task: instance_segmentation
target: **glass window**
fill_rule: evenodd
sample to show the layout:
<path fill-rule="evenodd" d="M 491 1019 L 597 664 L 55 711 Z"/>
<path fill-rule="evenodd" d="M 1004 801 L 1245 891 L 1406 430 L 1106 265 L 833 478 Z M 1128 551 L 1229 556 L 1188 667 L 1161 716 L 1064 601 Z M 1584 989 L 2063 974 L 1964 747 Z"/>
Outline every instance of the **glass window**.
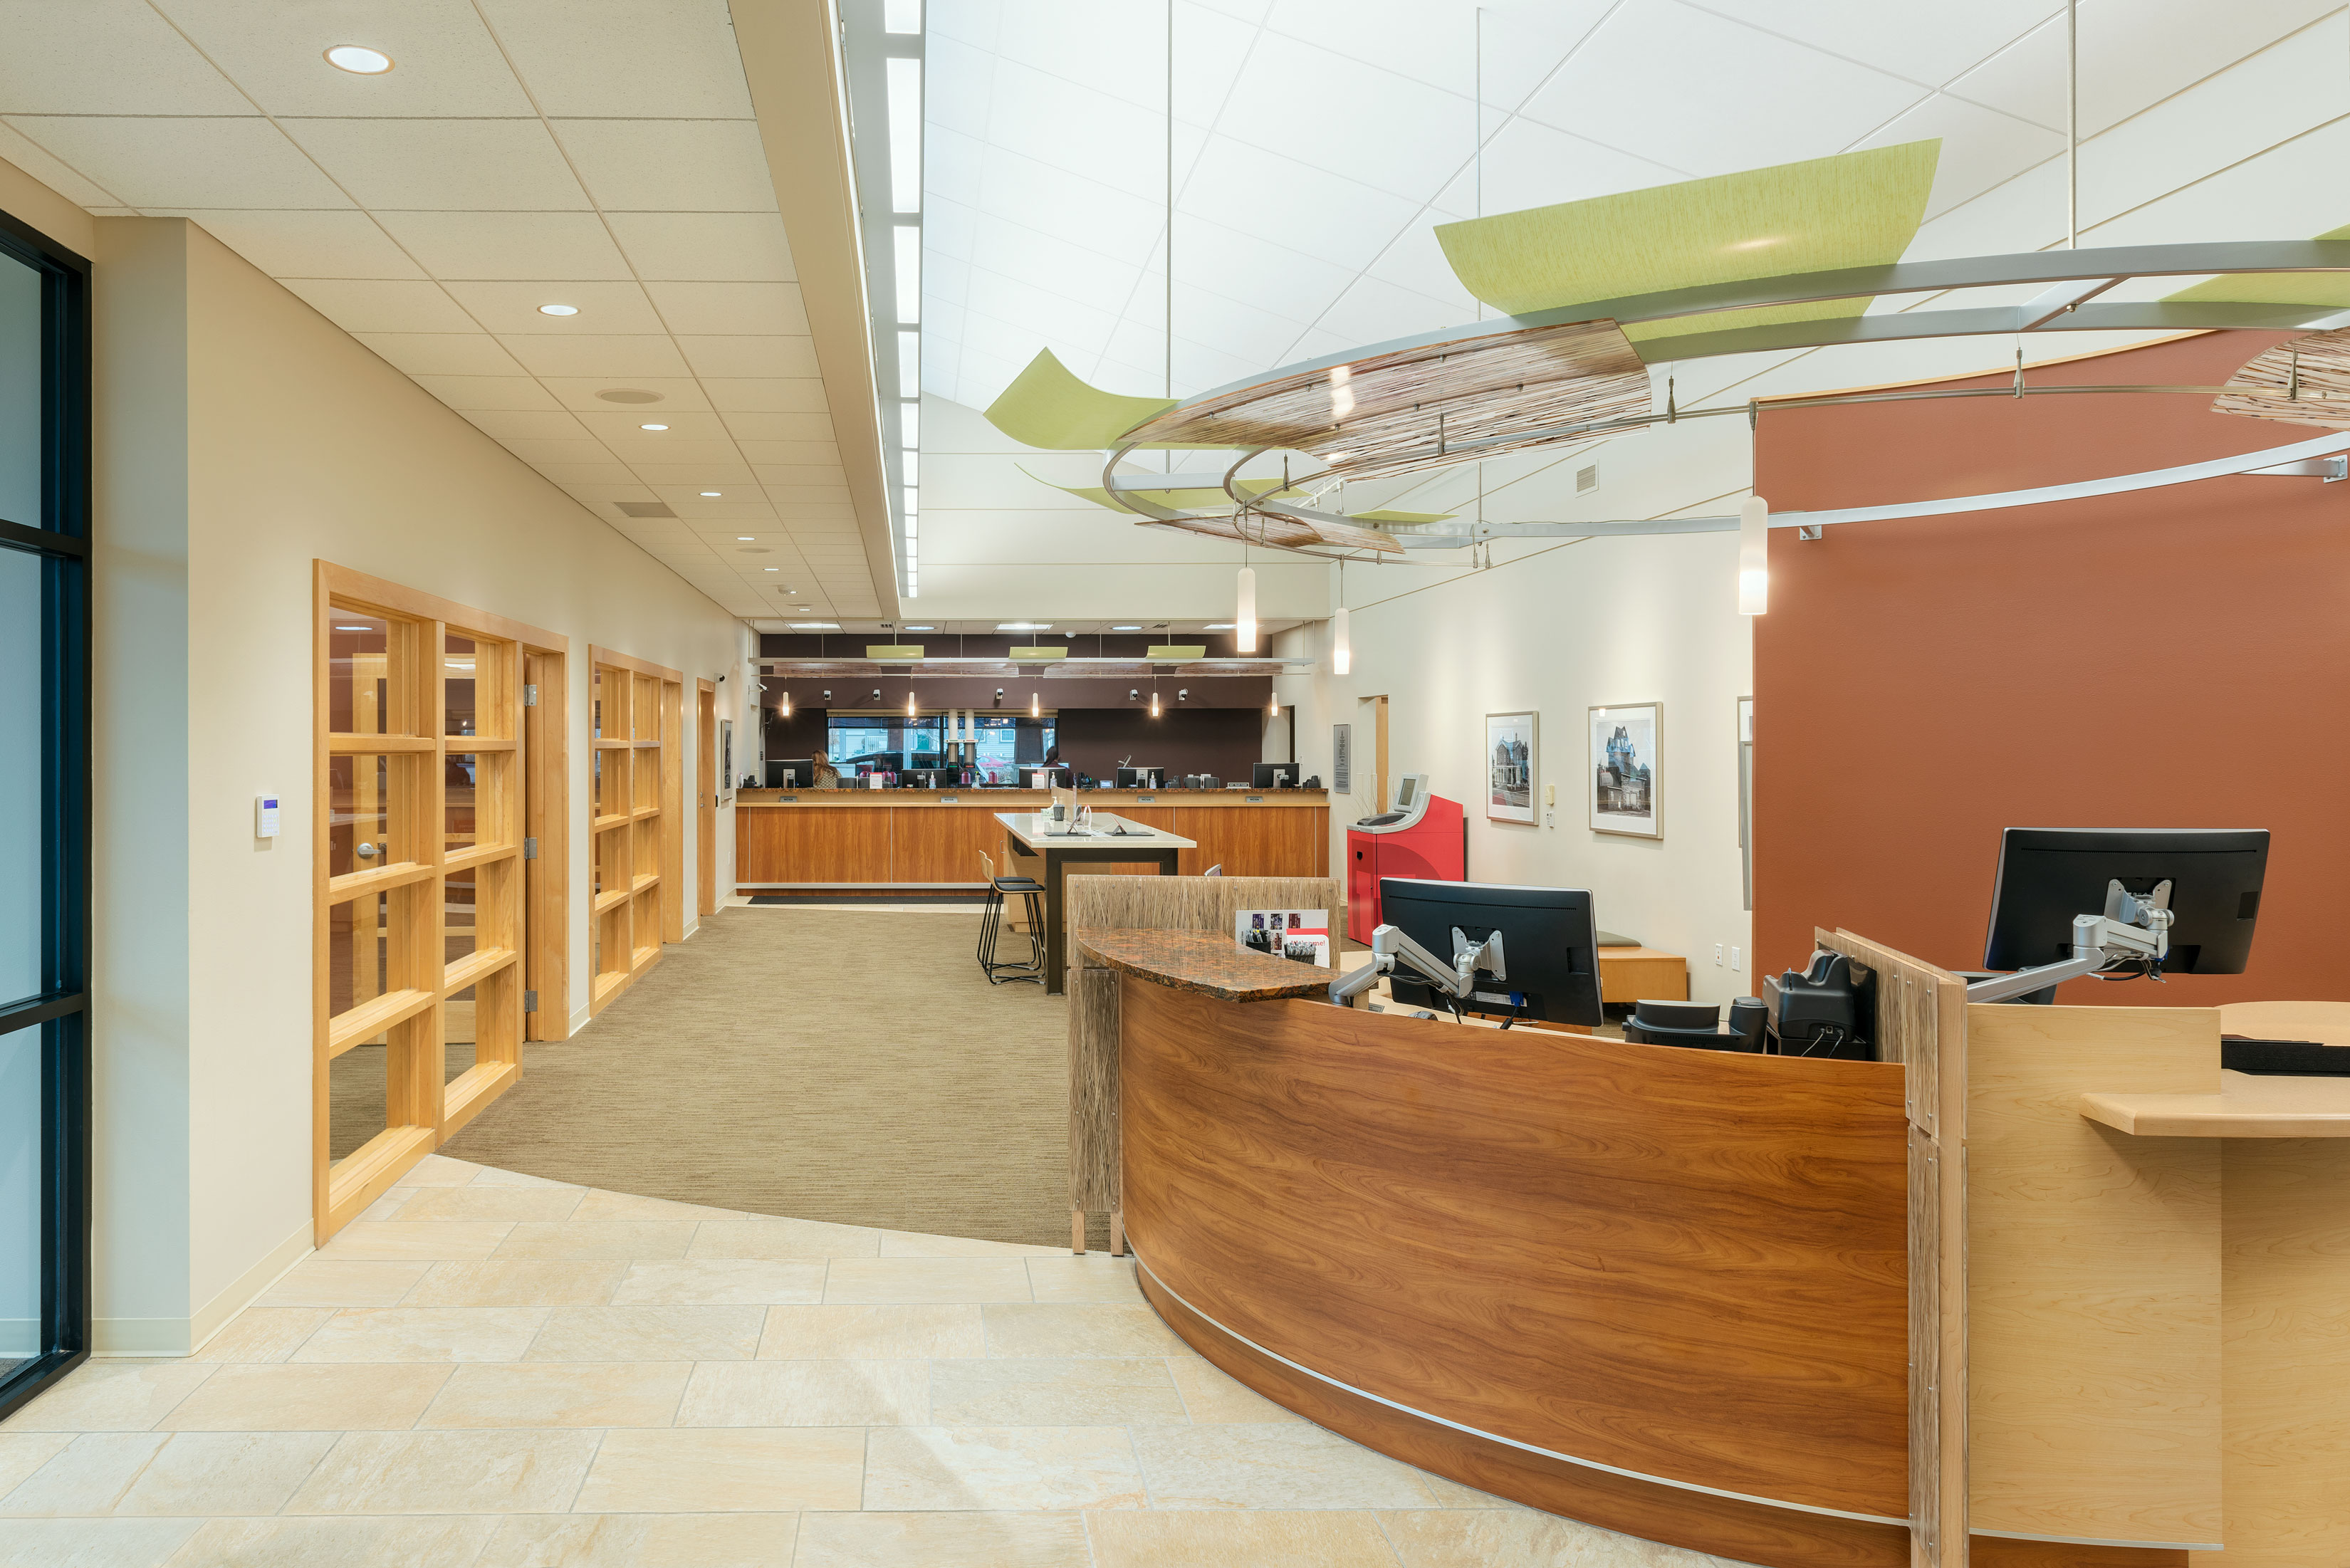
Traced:
<path fill-rule="evenodd" d="M 468 736 L 477 734 L 476 680 L 477 649 L 474 639 L 452 632 L 446 633 L 443 660 L 445 723 L 445 734 Z"/>
<path fill-rule="evenodd" d="M 44 874 L 47 857 L 43 830 L 42 679 L 47 635 L 41 601 L 44 562 L 37 556 L 12 549 L 0 549 L 0 1004 L 41 992 Z M 6 1270 L 7 1259 L 0 1253 L 0 1272 Z"/>
<path fill-rule="evenodd" d="M 329 607 L 328 702 L 330 732 L 340 733 L 386 733 L 385 708 L 390 626 L 381 617 Z"/>
<path fill-rule="evenodd" d="M 42 449 L 42 279 L 38 271 L 0 254 L 0 519 L 26 527 L 44 528 Z"/>
<path fill-rule="evenodd" d="M 41 1112 L 44 1102 L 45 1037 L 57 1024 L 0 1033 L 0 1383 L 41 1353 L 42 1172 L 45 1154 Z"/>

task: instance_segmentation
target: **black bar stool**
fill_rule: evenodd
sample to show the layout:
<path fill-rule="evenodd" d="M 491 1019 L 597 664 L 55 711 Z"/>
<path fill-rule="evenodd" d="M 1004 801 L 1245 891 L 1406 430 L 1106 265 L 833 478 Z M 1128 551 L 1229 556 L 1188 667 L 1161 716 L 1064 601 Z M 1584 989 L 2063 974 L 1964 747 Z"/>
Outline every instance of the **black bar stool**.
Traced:
<path fill-rule="evenodd" d="M 1025 876 L 989 877 L 977 954 L 978 961 L 991 985 L 1022 981 L 1044 983 L 1044 885 Z M 996 956 L 998 938 L 1003 923 L 1003 911 L 1006 895 L 1024 898 L 1030 953 L 1024 961 L 1000 961 Z"/>

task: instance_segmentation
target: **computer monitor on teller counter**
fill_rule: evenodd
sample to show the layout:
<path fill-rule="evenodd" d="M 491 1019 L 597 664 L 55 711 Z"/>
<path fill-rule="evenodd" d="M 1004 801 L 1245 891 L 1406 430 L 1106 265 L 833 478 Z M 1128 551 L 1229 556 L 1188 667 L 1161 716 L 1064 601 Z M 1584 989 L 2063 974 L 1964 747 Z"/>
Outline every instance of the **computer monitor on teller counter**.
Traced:
<path fill-rule="evenodd" d="M 1454 930 L 1474 944 L 1498 930 L 1502 936 L 1499 973 L 1481 965 L 1479 986 L 1462 1007 L 1591 1029 L 1602 1023 L 1594 903 L 1589 890 L 1385 877 L 1380 882 L 1381 917 L 1440 959 L 1455 954 Z M 1432 987 L 1413 982 L 1400 966 L 1389 978 L 1390 994 L 1403 1007 L 1432 1008 L 1451 1005 Z"/>
<path fill-rule="evenodd" d="M 1116 787 L 1119 789 L 1151 789 L 1164 786 L 1165 769 L 1158 767 L 1135 767 L 1120 765 L 1116 772 Z"/>
<path fill-rule="evenodd" d="M 764 764 L 766 787 L 773 789 L 786 789 L 812 786 L 815 781 L 813 759 L 768 759 Z"/>
<path fill-rule="evenodd" d="M 1298 765 L 1294 763 L 1260 763 L 1253 765 L 1252 787 L 1258 789 L 1284 788 L 1294 786 L 1299 775 Z"/>
<path fill-rule="evenodd" d="M 2255 926 L 2271 835 L 2264 829 L 2076 829 L 2009 828 L 2003 833 L 1984 962 L 1987 971 L 2014 971 L 2071 959 L 2074 921 L 2077 916 L 2106 914 L 2111 888 L 2172 911 L 2168 954 L 2159 965 L 2165 973 L 2235 974 L 2245 970 Z M 2053 1001 L 2053 988 L 2033 994 L 2033 1000 Z"/>

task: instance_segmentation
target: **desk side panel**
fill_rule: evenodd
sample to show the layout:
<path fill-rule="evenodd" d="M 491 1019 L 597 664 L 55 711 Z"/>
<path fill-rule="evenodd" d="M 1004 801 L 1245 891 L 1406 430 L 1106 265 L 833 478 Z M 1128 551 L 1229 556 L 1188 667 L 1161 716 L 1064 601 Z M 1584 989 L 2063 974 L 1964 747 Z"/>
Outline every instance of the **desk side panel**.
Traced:
<path fill-rule="evenodd" d="M 1971 1510 L 1974 1529 L 2043 1537 L 2185 1545 L 2220 1542 L 2220 1148 L 2218 1139 L 2136 1138 L 2083 1117 L 2077 1106 L 2083 1091 L 2216 1093 L 2219 1088 L 2219 1016 L 2213 1009 L 1975 1005 L 1967 1007 L 1967 1125 Z"/>
<path fill-rule="evenodd" d="M 1564 1455 L 1700 1487 L 1898 1520 L 1908 1517 L 1905 1137 L 1900 1069 L 1879 1063 L 1799 1061 L 1486 1030 L 1288 1001 L 1236 1005 L 1128 977 L 1120 983 L 1123 1190 L 1128 1235 L 1147 1267 L 1200 1312 L 1267 1349 L 1414 1410 Z"/>

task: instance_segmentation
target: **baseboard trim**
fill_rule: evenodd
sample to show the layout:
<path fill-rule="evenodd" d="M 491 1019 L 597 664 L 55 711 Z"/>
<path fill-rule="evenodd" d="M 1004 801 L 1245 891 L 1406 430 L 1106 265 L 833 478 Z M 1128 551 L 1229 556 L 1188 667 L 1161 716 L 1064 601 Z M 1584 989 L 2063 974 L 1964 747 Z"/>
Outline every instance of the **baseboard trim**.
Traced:
<path fill-rule="evenodd" d="M 315 1223 L 307 1217 L 297 1229 L 200 1309 L 190 1321 L 190 1355 L 201 1350 L 235 1314 L 253 1303 L 314 1251 Z"/>

